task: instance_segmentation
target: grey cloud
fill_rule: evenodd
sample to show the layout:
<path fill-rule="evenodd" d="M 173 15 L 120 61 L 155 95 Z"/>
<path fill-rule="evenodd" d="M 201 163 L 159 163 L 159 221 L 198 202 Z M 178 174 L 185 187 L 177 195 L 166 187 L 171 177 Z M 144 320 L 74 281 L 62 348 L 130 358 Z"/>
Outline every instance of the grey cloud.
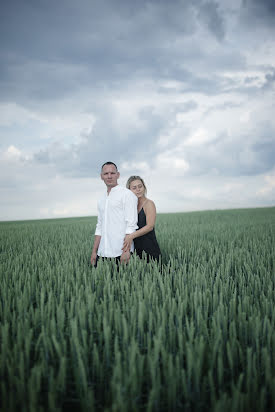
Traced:
<path fill-rule="evenodd" d="M 99 172 L 99 166 L 107 160 L 111 159 L 119 165 L 123 162 L 149 162 L 152 166 L 154 163 L 154 159 L 158 152 L 157 145 L 157 141 L 162 130 L 167 127 L 168 119 L 173 114 L 162 115 L 154 113 L 154 109 L 149 106 L 142 108 L 138 114 L 138 121 L 124 124 L 123 113 L 119 113 L 122 124 L 119 124 L 116 115 L 111 106 L 100 109 L 95 114 L 97 119 L 92 132 L 80 144 L 73 144 L 68 147 L 55 143 L 42 150 L 37 152 L 33 157 L 33 161 L 36 163 L 53 165 L 56 168 L 57 172 L 63 175 L 73 177 L 80 177 L 97 176 Z"/>
<path fill-rule="evenodd" d="M 51 162 L 51 158 L 50 153 L 48 149 L 41 149 L 33 155 L 33 159 L 37 162 L 41 164 L 47 164 Z M 53 147 L 54 149 L 54 146 Z"/>
<path fill-rule="evenodd" d="M 256 152 L 256 167 L 258 166 L 260 171 L 262 167 L 263 171 L 268 171 L 272 169 L 275 165 L 275 147 L 274 130 L 269 132 L 272 134 L 265 140 L 267 141 L 260 141 L 252 145 L 252 149 L 255 154 Z"/>
<path fill-rule="evenodd" d="M 254 30 L 255 24 L 263 26 L 268 26 L 274 30 L 275 10 L 275 2 L 272 0 L 243 0 L 242 3 L 241 17 L 244 22 Z"/>
<path fill-rule="evenodd" d="M 229 109 L 232 109 L 240 107 L 240 102 L 239 104 L 235 103 L 232 102 L 228 100 L 223 103 L 218 105 L 214 105 L 208 108 L 204 113 L 204 115 L 209 115 L 207 114 L 212 113 L 218 111 L 225 111 Z"/>
<path fill-rule="evenodd" d="M 181 84 L 179 91 L 181 93 L 192 92 L 196 92 L 208 95 L 217 95 L 221 93 L 227 93 L 238 88 L 240 92 L 246 94 L 246 89 L 241 89 L 238 82 L 233 78 L 225 78 L 218 72 L 223 68 L 228 71 L 241 70 L 245 70 L 247 67 L 244 57 L 238 53 L 224 53 L 222 50 L 221 53 L 214 56 L 207 55 L 205 52 L 199 53 L 199 57 L 195 58 L 199 61 L 194 65 L 199 67 L 193 70 L 188 70 L 183 67 L 178 67 L 172 64 L 170 65 L 169 74 L 161 73 L 162 78 L 173 79 L 177 81 Z M 165 94 L 173 92 L 173 88 L 162 87 L 157 90 L 161 93 Z"/>
<path fill-rule="evenodd" d="M 258 76 L 248 76 L 250 77 L 246 77 L 244 81 L 245 84 L 250 84 L 260 79 L 259 78 Z"/>
<path fill-rule="evenodd" d="M 258 14 L 260 12 L 262 16 L 273 18 L 275 17 L 275 4 L 274 0 L 243 0 L 243 6 Z"/>
<path fill-rule="evenodd" d="M 77 4 L 73 1 L 40 3 L 26 1 L 24 2 L 8 2 L 3 10 L 1 25 L 1 43 L 2 49 L 34 60 L 42 57 L 56 61 L 69 62 L 76 59 L 82 63 L 99 63 L 129 56 L 133 59 L 148 51 L 156 51 L 169 44 L 175 35 L 189 34 L 196 28 L 193 23 L 191 1 L 185 2 L 175 1 L 169 5 L 164 2 L 136 2 L 118 1 L 114 5 L 113 1 L 81 1 Z M 127 46 L 132 45 L 132 49 Z"/>
<path fill-rule="evenodd" d="M 20 104 L 26 103 L 27 107 L 31 102 L 44 101 L 52 101 L 65 98 L 71 95 L 78 90 L 78 87 L 82 84 L 84 79 L 87 78 L 86 72 L 76 65 L 65 65 L 57 63 L 53 63 L 32 61 L 27 61 L 12 66 L 6 78 L 0 80 L 1 90 L 2 88 L 1 100 L 15 101 Z"/>
<path fill-rule="evenodd" d="M 33 160 L 37 164 L 52 166 L 57 173 L 69 177 L 92 177 L 98 175 L 100 165 L 109 159 L 120 165 L 125 162 L 132 163 L 145 162 L 154 170 L 156 157 L 164 150 L 176 149 L 179 142 L 179 135 L 171 136 L 165 145 L 160 147 L 157 143 L 160 136 L 165 136 L 171 126 L 175 124 L 175 117 L 178 112 L 187 112 L 196 108 L 198 104 L 192 100 L 183 104 L 175 104 L 158 114 L 152 106 L 144 106 L 137 114 L 137 119 L 129 123 L 122 113 L 117 113 L 111 105 L 98 108 L 95 114 L 96 122 L 92 132 L 79 144 L 73 144 L 66 147 L 57 143 L 51 145 L 35 154 Z M 256 126 L 254 132 L 246 135 L 230 136 L 226 133 L 217 135 L 215 139 L 200 146 L 184 146 L 183 152 L 178 152 L 177 156 L 182 155 L 190 167 L 187 175 L 194 176 L 212 173 L 225 176 L 255 175 L 267 172 L 274 167 L 275 152 L 274 129 L 272 125 L 262 124 Z M 223 104 L 210 108 L 209 110 L 227 110 L 238 106 L 228 101 Z M 187 130 L 184 135 L 188 135 Z"/>
<path fill-rule="evenodd" d="M 271 171 L 274 167 L 275 163 L 275 142 L 273 137 L 275 131 L 271 125 L 255 131 L 253 136 L 249 135 L 241 135 L 234 138 L 225 133 L 216 137 L 213 141 L 206 143 L 203 148 L 191 147 L 186 147 L 184 151 L 184 157 L 190 166 L 189 175 L 201 175 L 211 173 L 217 174 L 223 176 L 253 176 Z"/>
<path fill-rule="evenodd" d="M 173 109 L 174 111 L 177 110 L 179 112 L 188 112 L 194 110 L 198 108 L 198 103 L 196 101 L 192 100 L 186 102 L 181 104 L 175 105 Z"/>
<path fill-rule="evenodd" d="M 218 4 L 214 1 L 207 1 L 201 5 L 198 15 L 200 20 L 204 23 L 215 36 L 218 40 L 222 40 L 224 38 L 225 34 L 224 20 L 219 10 L 219 8 Z"/>
<path fill-rule="evenodd" d="M 262 86 L 264 90 L 268 90 L 275 86 L 275 67 L 272 67 L 270 72 L 265 75 L 265 82 L 263 86 Z"/>

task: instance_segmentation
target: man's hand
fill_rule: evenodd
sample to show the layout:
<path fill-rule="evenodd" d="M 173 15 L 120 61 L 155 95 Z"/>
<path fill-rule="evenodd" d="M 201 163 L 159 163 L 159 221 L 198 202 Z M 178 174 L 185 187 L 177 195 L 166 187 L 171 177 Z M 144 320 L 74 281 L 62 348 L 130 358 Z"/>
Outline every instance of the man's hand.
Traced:
<path fill-rule="evenodd" d="M 96 252 L 92 252 L 91 259 L 91 265 L 93 265 L 93 267 L 96 263 L 97 253 Z"/>
<path fill-rule="evenodd" d="M 92 247 L 91 261 L 91 265 L 95 266 L 96 262 L 98 248 L 100 243 L 101 237 L 100 235 L 95 235 L 93 249 Z"/>
<path fill-rule="evenodd" d="M 130 252 L 129 250 L 127 251 L 123 251 L 123 252 L 120 258 L 120 262 L 123 263 L 127 264 L 129 262 L 130 258 Z"/>

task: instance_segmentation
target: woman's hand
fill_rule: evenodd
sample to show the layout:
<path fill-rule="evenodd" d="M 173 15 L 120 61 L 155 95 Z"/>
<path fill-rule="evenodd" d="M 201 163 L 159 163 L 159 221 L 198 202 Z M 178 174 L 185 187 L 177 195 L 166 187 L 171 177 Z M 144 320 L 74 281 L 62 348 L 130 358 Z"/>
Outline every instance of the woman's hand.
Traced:
<path fill-rule="evenodd" d="M 123 250 L 124 252 L 129 251 L 133 240 L 133 238 L 131 234 L 127 234 L 125 237 L 123 246 Z"/>

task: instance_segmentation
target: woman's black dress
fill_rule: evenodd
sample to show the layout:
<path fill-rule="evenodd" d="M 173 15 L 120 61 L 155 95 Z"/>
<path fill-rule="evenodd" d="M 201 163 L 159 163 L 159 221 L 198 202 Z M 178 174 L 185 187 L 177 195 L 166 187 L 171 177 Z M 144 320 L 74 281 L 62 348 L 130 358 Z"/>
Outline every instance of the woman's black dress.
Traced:
<path fill-rule="evenodd" d="M 137 253 L 140 258 L 142 257 L 142 252 L 146 252 L 148 262 L 150 257 L 158 260 L 161 254 L 159 246 L 156 237 L 154 228 L 153 230 L 144 235 L 134 239 L 134 244 L 136 253 Z M 138 214 L 138 228 L 140 229 L 146 225 L 146 216 L 143 207 Z"/>

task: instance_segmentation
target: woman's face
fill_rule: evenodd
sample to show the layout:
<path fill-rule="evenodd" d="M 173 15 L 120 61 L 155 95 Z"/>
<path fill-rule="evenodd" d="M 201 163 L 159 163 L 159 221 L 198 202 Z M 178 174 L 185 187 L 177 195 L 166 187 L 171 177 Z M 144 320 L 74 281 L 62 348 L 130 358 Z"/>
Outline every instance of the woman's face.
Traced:
<path fill-rule="evenodd" d="M 131 182 L 130 186 L 130 190 L 139 198 L 143 197 L 145 194 L 145 190 L 144 186 L 140 180 L 135 180 Z"/>

